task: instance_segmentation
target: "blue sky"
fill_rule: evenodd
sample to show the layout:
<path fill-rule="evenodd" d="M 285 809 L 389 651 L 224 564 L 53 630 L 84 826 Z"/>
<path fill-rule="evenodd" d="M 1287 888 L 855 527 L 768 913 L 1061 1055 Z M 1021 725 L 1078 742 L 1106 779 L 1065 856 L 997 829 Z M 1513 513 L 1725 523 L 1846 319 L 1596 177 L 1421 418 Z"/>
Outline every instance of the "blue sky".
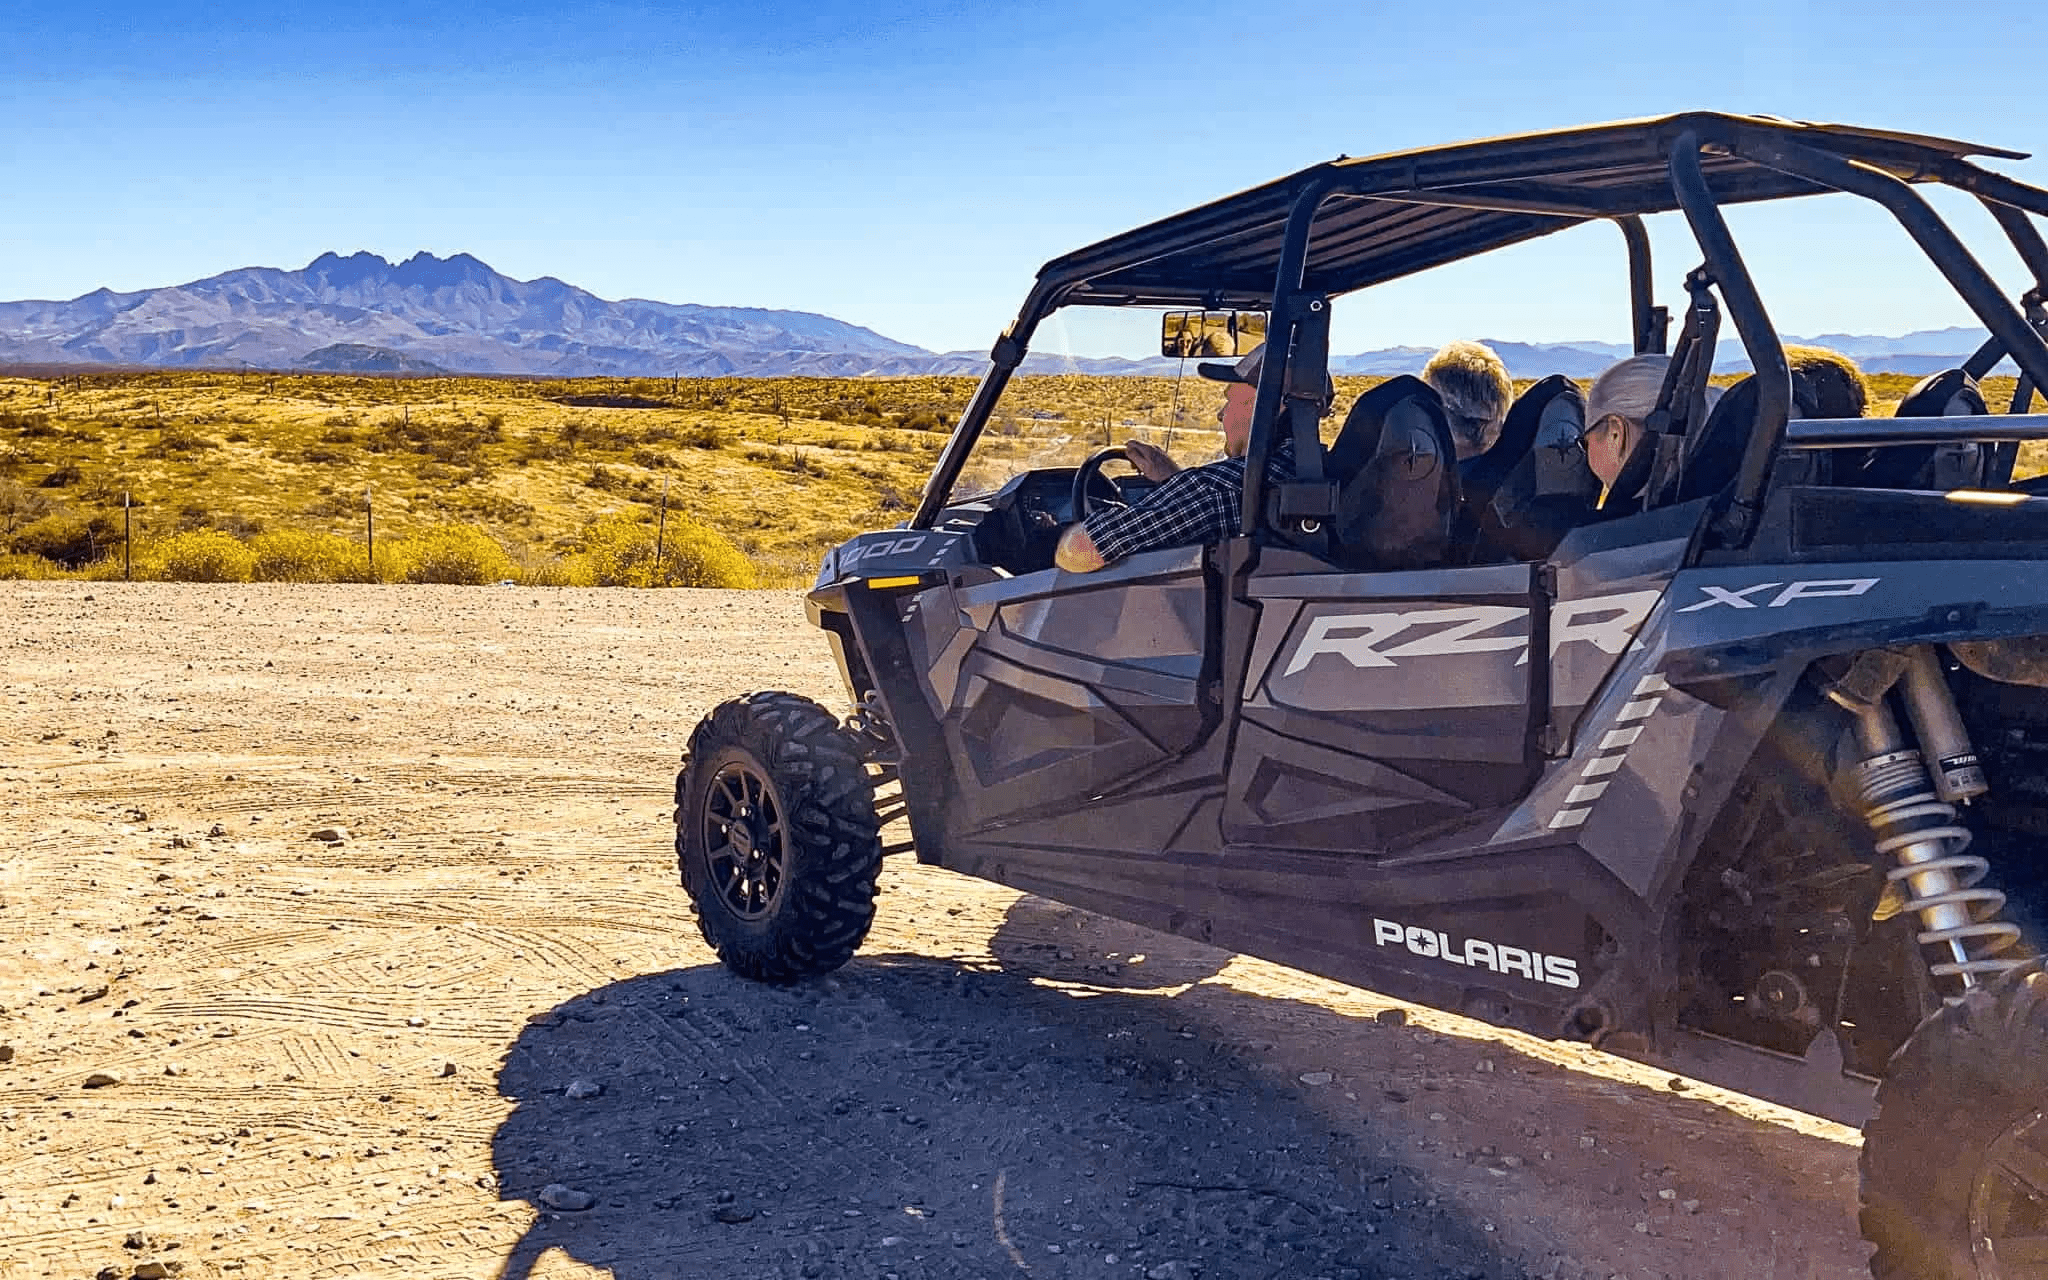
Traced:
<path fill-rule="evenodd" d="M 1460 4 L 1155 3 L 870 3 L 257 5 L 23 4 L 0 0 L 0 299 L 167 285 L 246 265 L 301 266 L 324 250 L 471 252 L 512 276 L 554 275 L 604 296 L 819 310 L 934 349 L 987 348 L 1044 260 L 1106 235 L 1331 157 L 1698 107 L 1847 121 L 2048 151 L 2048 110 L 2024 75 L 2048 28 L 2039 4 L 1723 2 L 1708 6 Z M 1531 340 L 1626 337 L 1619 237 L 1598 225 L 1344 300 L 1335 314 L 1340 351 L 1474 335 Z M 1876 209 L 1837 197 L 1732 216 L 1781 330 L 1885 333 L 1971 322 L 1965 308 Z M 1154 323 L 1067 312 L 1035 345 L 1139 355 Z M 2022 279 L 1981 210 L 1942 203 L 2002 281 Z M 1695 257 L 1676 226 L 1656 228 L 1665 301 Z M 2003 170 L 2048 186 L 2048 162 L 2000 163 Z"/>

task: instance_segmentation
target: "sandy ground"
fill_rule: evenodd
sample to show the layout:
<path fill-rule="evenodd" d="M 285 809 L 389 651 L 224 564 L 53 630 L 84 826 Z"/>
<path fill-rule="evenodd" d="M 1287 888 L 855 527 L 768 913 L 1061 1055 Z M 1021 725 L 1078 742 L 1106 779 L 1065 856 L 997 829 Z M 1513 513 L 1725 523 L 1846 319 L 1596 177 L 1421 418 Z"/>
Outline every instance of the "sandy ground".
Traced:
<path fill-rule="evenodd" d="M 1845 1280 L 1865 1274 L 1854 1227 L 1855 1133 L 1573 1047 L 1547 1045 L 899 860 L 885 873 L 878 923 L 860 958 L 833 978 L 789 991 L 753 987 L 723 972 L 697 937 L 669 850 L 669 780 L 690 725 L 717 700 L 776 686 L 839 703 L 838 681 L 792 594 L 0 583 L 0 831 L 0 1276 L 809 1277 L 1246 1277 L 1743 1277 Z"/>

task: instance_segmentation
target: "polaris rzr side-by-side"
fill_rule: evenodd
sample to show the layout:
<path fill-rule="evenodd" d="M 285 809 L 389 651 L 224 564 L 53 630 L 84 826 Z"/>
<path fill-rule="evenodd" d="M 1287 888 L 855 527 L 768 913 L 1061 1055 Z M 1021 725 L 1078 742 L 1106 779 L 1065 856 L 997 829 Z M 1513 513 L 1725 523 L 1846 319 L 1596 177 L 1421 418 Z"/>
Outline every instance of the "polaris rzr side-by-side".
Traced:
<path fill-rule="evenodd" d="M 809 600 L 853 699 L 846 717 L 788 693 L 752 693 L 716 708 L 692 733 L 676 792 L 676 849 L 704 936 L 733 970 L 769 982 L 828 972 L 853 956 L 872 918 L 884 826 L 905 816 L 917 860 L 1506 1026 L 1595 1045 L 1864 1127 L 1861 1220 L 1879 1277 L 2048 1277 L 2048 979 L 2037 956 L 2048 908 L 2048 480 L 2014 480 L 2020 445 L 2048 438 L 2032 398 L 2048 381 L 2048 194 L 1972 161 L 2016 154 L 1911 134 L 1702 113 L 1329 162 L 1084 248 L 1044 266 L 904 526 L 857 537 L 827 555 Z M 1060 530 L 1101 503 L 1137 499 L 1147 482 L 1108 473 L 1115 448 L 963 497 L 959 479 L 1038 324 L 1069 305 L 1162 308 L 1181 355 L 1193 330 L 1264 337 L 1236 537 L 1129 556 L 1089 574 L 1054 567 Z M 1321 429 L 1334 298 L 1596 220 L 1622 231 L 1635 351 L 1671 357 L 1646 437 L 1599 498 L 1576 384 L 1547 377 L 1519 397 L 1492 448 L 1453 466 L 1444 405 L 1420 379 L 1392 378 L 1359 397 L 1327 440 Z M 1890 212 L 1991 334 L 1961 367 L 1929 376 L 1887 417 L 1843 416 L 1786 354 L 1724 218 L 1725 206 L 1838 192 Z M 2033 280 L 2010 299 L 1914 187 L 1940 183 L 1979 200 Z M 1698 244 L 1679 316 L 1656 304 L 1645 215 L 1678 211 Z M 1756 372 L 1714 399 L 1707 386 L 1724 314 Z M 2009 405 L 1987 406 L 1981 380 L 2008 357 L 2020 375 Z"/>

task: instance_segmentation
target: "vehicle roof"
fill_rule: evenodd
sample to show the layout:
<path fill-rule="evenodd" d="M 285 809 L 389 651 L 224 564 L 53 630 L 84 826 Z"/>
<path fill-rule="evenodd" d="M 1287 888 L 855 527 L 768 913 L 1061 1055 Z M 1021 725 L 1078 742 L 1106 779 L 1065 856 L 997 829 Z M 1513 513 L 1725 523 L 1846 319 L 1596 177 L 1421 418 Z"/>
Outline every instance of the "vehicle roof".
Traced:
<path fill-rule="evenodd" d="M 1317 293 L 1340 294 L 1602 218 L 1670 211 L 1677 207 L 1667 167 L 1672 141 L 1694 130 L 1707 150 L 1701 168 L 1718 202 L 1737 203 L 1825 193 L 1825 186 L 1716 150 L 1746 135 L 1787 139 L 1879 168 L 1908 181 L 1926 181 L 1970 155 L 2025 159 L 2025 153 L 1937 137 L 1766 117 L 1697 112 L 1486 139 L 1361 158 L 1339 158 L 1096 243 L 1049 262 L 1038 275 L 1067 305 L 1260 306 L 1271 298 L 1285 223 L 1296 196 L 1309 185 L 1327 181 L 1334 189 L 1314 223 L 1305 284 Z"/>

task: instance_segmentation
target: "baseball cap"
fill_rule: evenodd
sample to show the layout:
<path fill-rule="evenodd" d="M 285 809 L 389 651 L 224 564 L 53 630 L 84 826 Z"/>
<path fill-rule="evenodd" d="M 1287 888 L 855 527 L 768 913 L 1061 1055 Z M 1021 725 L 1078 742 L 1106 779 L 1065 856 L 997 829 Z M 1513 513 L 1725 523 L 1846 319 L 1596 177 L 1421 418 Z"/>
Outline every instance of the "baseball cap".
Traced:
<path fill-rule="evenodd" d="M 1196 368 L 1199 376 L 1212 380 L 1256 385 L 1263 362 L 1265 345 L 1263 341 L 1233 363 L 1209 362 L 1199 363 Z"/>
<path fill-rule="evenodd" d="M 1262 342 L 1234 363 L 1206 362 L 1196 365 L 1199 376 L 1212 380 L 1241 383 L 1256 386 L 1260 376 L 1266 344 Z M 1326 373 L 1323 400 L 1325 411 L 1335 397 L 1334 381 Z"/>

